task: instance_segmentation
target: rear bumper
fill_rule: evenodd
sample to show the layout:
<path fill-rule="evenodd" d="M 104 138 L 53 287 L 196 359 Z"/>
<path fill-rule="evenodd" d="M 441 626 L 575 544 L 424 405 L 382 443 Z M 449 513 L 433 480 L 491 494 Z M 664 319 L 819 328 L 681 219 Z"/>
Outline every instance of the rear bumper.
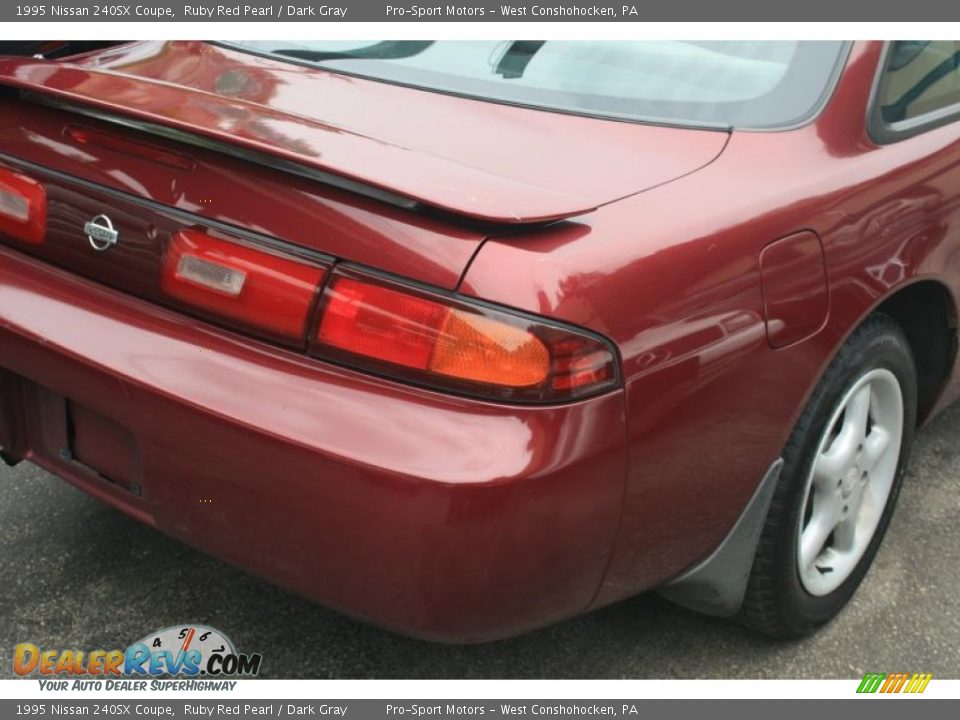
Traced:
<path fill-rule="evenodd" d="M 621 512 L 625 472 L 624 405 L 620 392 L 562 407 L 511 407 L 453 398 L 370 378 L 228 334 L 0 249 L 0 444 L 8 453 L 33 460 L 87 491 L 171 535 L 337 609 L 410 635 L 449 641 L 482 641 L 510 635 L 586 610 L 597 592 L 612 552 Z"/>

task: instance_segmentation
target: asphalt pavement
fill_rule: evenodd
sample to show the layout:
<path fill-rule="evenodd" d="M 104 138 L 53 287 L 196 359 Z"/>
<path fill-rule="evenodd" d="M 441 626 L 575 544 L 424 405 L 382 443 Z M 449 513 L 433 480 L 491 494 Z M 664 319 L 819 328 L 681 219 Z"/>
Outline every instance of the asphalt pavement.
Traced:
<path fill-rule="evenodd" d="M 920 433 L 898 509 L 878 559 L 855 598 L 838 619 L 811 638 L 789 643 L 772 641 L 729 622 L 702 617 L 672 605 L 652 592 L 515 639 L 479 646 L 450 647 L 406 639 L 344 617 L 207 556 L 138 523 L 25 462 L 12 469 L 0 466 L 0 677 L 13 677 L 12 656 L 14 644 L 27 641 L 52 649 L 124 647 L 156 629 L 191 621 L 223 629 L 240 651 L 263 653 L 262 677 L 289 678 L 859 678 L 866 672 L 931 672 L 938 678 L 960 677 L 960 409 L 955 406 Z"/>

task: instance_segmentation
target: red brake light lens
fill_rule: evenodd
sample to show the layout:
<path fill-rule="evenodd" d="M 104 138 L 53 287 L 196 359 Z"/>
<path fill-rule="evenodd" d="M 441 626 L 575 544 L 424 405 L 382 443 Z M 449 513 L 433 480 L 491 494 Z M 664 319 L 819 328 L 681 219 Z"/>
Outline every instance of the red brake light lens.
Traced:
<path fill-rule="evenodd" d="M 19 173 L 0 168 L 0 235 L 29 244 L 41 244 L 44 240 L 46 225 L 47 206 L 45 189 L 41 183 Z"/>
<path fill-rule="evenodd" d="M 357 276 L 337 274 L 328 285 L 322 303 L 322 313 L 313 348 L 315 354 L 353 366 L 431 386 L 500 399 L 540 402 L 564 401 L 602 392 L 617 384 L 615 352 L 603 341 L 585 332 L 563 328 L 504 311 Z"/>
<path fill-rule="evenodd" d="M 319 286 L 325 275 L 325 269 L 287 256 L 282 256 L 230 241 L 196 230 L 179 231 L 172 237 L 164 258 L 161 286 L 168 295 L 211 316 L 244 326 L 277 339 L 302 342 Z"/>

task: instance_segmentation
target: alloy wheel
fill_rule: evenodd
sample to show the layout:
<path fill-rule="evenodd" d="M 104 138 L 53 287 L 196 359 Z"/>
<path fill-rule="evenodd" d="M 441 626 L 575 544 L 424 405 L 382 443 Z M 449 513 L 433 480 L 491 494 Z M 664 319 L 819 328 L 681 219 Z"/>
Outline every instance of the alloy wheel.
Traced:
<path fill-rule="evenodd" d="M 839 587 L 853 572 L 875 534 L 895 480 L 902 441 L 904 416 L 903 394 L 897 377 L 887 369 L 874 369 L 859 377 L 836 408 L 821 437 L 806 483 L 797 530 L 797 565 L 800 580 L 805 590 L 815 596 L 827 595 Z"/>

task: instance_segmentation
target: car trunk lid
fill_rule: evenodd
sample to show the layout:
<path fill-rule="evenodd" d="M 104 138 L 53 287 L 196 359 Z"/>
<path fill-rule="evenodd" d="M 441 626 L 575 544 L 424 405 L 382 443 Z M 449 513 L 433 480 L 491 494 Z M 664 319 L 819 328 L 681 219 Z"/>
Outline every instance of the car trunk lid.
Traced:
<path fill-rule="evenodd" d="M 125 45 L 68 62 L 18 58 L 0 60 L 0 83 L 38 92 L 43 96 L 158 127 L 181 131 L 184 135 L 257 153 L 395 196 L 401 200 L 487 223 L 506 224 L 548 222 L 589 212 L 601 205 L 685 175 L 712 161 L 722 150 L 728 135 L 722 131 L 682 129 L 592 118 L 498 104 L 356 78 L 199 42 L 144 42 Z"/>

